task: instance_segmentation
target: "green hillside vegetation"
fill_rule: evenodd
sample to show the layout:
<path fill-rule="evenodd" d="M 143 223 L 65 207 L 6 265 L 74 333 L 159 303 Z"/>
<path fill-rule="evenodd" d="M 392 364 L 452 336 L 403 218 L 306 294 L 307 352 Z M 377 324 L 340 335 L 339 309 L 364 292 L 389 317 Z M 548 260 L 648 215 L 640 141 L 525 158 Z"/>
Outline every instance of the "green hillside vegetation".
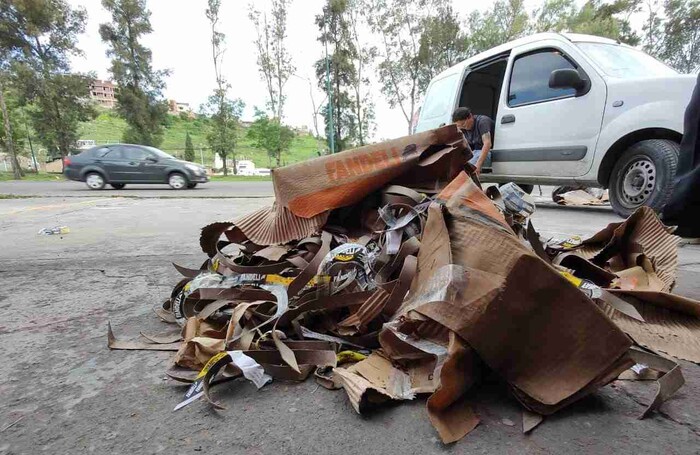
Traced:
<path fill-rule="evenodd" d="M 213 154 L 208 148 L 206 138 L 209 122 L 207 118 L 185 119 L 175 116 L 169 116 L 163 142 L 159 148 L 166 152 L 178 157 L 183 158 L 186 134 L 189 130 L 195 150 L 196 161 L 200 162 L 203 155 L 205 166 L 210 167 L 213 163 Z M 79 132 L 80 139 L 93 140 L 98 144 L 122 142 L 122 132 L 126 129 L 126 122 L 111 111 L 103 111 L 95 120 L 81 124 Z M 284 164 L 290 164 L 302 161 L 318 156 L 317 151 L 322 148 L 323 144 L 310 134 L 302 133 L 297 135 L 288 153 L 282 156 Z M 257 167 L 271 167 L 274 161 L 269 160 L 266 151 L 253 147 L 250 140 L 246 136 L 247 128 L 241 127 L 236 155 L 238 159 L 251 159 Z"/>

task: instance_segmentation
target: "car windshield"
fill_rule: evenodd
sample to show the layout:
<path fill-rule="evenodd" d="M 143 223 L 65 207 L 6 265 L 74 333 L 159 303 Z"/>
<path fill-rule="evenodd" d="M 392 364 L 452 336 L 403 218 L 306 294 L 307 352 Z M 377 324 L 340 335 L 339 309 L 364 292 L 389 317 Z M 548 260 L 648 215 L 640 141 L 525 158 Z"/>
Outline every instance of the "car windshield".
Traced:
<path fill-rule="evenodd" d="M 173 156 L 166 153 L 154 147 L 146 146 L 143 147 L 155 154 L 159 157 L 162 158 L 166 158 L 175 159 Z"/>
<path fill-rule="evenodd" d="M 644 52 L 629 47 L 613 44 L 594 43 L 586 42 L 577 44 L 579 48 L 597 64 L 604 73 L 608 76 L 620 78 L 637 78 L 675 75 L 677 72 Z"/>

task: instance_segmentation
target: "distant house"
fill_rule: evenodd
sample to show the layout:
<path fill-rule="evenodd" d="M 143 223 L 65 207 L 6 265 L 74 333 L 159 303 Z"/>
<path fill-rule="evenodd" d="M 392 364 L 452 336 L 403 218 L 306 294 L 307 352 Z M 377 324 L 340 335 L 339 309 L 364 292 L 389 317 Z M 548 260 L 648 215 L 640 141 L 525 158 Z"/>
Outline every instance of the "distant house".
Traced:
<path fill-rule="evenodd" d="M 182 113 L 186 113 L 190 119 L 194 119 L 196 116 L 190 107 L 189 103 L 178 102 L 172 99 L 168 101 L 168 113 L 172 115 L 179 115 Z"/>
<path fill-rule="evenodd" d="M 75 148 L 79 150 L 86 150 L 91 148 L 95 146 L 96 145 L 96 141 L 95 140 L 85 139 L 81 139 L 76 141 Z"/>
<path fill-rule="evenodd" d="M 116 86 L 113 82 L 104 80 L 92 80 L 89 87 L 90 91 L 90 98 L 96 101 L 101 106 L 112 110 L 116 105 L 116 101 L 115 92 Z"/>

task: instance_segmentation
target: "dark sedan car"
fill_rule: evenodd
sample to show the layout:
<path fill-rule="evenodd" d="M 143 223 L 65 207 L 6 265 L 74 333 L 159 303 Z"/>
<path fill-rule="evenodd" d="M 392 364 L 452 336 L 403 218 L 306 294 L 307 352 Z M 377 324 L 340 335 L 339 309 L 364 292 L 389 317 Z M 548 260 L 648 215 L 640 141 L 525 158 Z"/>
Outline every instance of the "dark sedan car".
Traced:
<path fill-rule="evenodd" d="M 200 165 L 180 160 L 156 148 L 147 146 L 127 144 L 111 144 L 97 146 L 74 156 L 69 156 L 64 159 L 65 168 L 64 173 L 68 179 L 86 182 L 88 187 L 95 190 L 102 189 L 107 183 L 116 189 L 121 189 L 127 184 L 168 184 L 174 189 L 193 188 L 199 183 L 206 183 L 209 179 L 205 169 Z"/>

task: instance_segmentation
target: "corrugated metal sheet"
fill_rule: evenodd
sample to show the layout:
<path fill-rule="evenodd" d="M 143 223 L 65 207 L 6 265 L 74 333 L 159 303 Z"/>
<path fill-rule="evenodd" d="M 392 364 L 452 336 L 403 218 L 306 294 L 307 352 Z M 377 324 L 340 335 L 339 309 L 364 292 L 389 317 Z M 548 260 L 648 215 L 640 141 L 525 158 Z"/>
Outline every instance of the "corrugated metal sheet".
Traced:
<path fill-rule="evenodd" d="M 286 208 L 275 203 L 270 207 L 263 208 L 234 220 L 234 224 L 253 242 L 259 245 L 265 245 L 282 244 L 307 237 L 319 231 L 321 227 L 325 225 L 329 212 L 322 213 L 310 218 L 302 218 L 295 215 Z"/>
<path fill-rule="evenodd" d="M 669 233 L 673 229 L 664 225 L 653 211 L 653 210 L 647 207 L 642 207 L 642 215 L 635 227 L 631 237 L 643 247 L 644 254 L 651 260 L 657 274 L 660 279 L 667 287 L 664 291 L 670 291 L 676 280 L 676 272 L 678 265 L 678 255 L 677 250 L 680 238 Z"/>

